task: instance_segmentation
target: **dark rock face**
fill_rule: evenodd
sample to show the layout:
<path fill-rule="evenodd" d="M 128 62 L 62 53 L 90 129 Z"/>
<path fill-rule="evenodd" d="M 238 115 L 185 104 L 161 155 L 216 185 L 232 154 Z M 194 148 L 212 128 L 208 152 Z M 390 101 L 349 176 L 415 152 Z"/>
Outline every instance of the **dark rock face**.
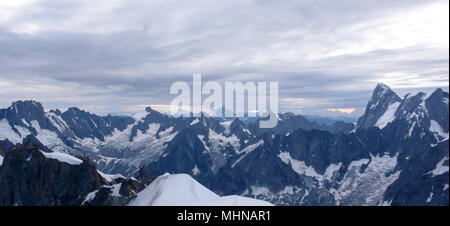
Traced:
<path fill-rule="evenodd" d="M 17 101 L 12 103 L 10 107 L 6 109 L 0 109 L 0 120 L 6 119 L 14 132 L 23 138 L 30 134 L 22 134 L 23 132 L 19 131 L 17 127 L 27 128 L 33 136 L 36 136 L 38 132 L 35 127 L 38 126 L 43 129 L 46 129 L 50 131 L 55 131 L 59 136 L 63 142 L 68 143 L 68 141 L 66 138 L 57 128 L 51 121 L 51 117 L 47 117 L 43 107 L 39 102 L 31 101 Z M 30 122 L 35 122 L 34 126 Z"/>
<path fill-rule="evenodd" d="M 25 139 L 23 144 L 18 144 L 13 148 L 6 152 L 2 152 L 3 161 L 0 165 L 0 206 L 10 206 L 14 205 L 25 206 L 61 206 L 84 205 L 126 205 L 137 193 L 145 188 L 145 184 L 134 179 L 130 179 L 119 177 L 111 181 L 109 181 L 100 174 L 97 169 L 95 164 L 89 158 L 82 158 L 82 163 L 77 165 L 59 161 L 59 160 L 45 157 L 44 152 L 52 152 L 38 142 L 36 138 L 30 136 Z M 115 195 L 112 190 L 119 186 L 118 192 Z M 95 193 L 92 199 L 88 199 L 88 195 Z M 4 150 L 3 144 L 7 142 L 2 142 L 0 150 Z"/>
<path fill-rule="evenodd" d="M 36 120 L 39 121 L 44 113 L 44 109 L 42 105 L 38 102 L 28 100 L 26 101 L 19 101 L 13 102 L 11 106 L 10 107 L 6 109 L 2 109 L 0 112 L 0 118 L 6 118 L 13 122 L 17 122 L 23 125 L 25 124 L 21 123 L 21 119 L 25 119 L 28 121 Z"/>
<path fill-rule="evenodd" d="M 136 197 L 137 193 L 141 191 L 145 188 L 144 184 L 136 180 L 132 179 L 121 178 L 117 178 L 108 185 L 103 185 L 98 189 L 92 192 L 85 196 L 84 200 L 80 205 L 87 206 L 123 206 L 128 204 L 132 199 Z"/>
<path fill-rule="evenodd" d="M 204 154 L 205 148 L 200 140 L 193 131 L 193 129 L 188 128 L 180 132 L 168 145 L 164 153 L 160 159 L 147 165 L 147 170 L 153 174 L 157 175 L 161 175 L 167 172 L 172 174 L 179 173 L 188 173 L 198 178 L 196 178 L 200 183 L 204 183 L 203 179 L 194 174 L 195 168 L 197 168 L 199 172 L 202 172 L 202 178 L 209 178 L 209 176 L 213 174 L 212 169 L 212 163 L 211 156 L 207 154 Z"/>
<path fill-rule="evenodd" d="M 147 186 L 154 180 L 158 177 L 155 175 L 150 174 L 147 169 L 147 167 L 143 166 L 139 171 L 137 177 L 135 178 L 143 184 Z"/>
<path fill-rule="evenodd" d="M 211 186 L 213 190 L 222 194 L 230 195 L 231 194 L 241 194 L 247 189 L 252 186 L 261 186 L 266 187 L 273 191 L 280 191 L 287 185 L 297 185 L 301 187 L 305 184 L 300 176 L 290 169 L 290 166 L 282 162 L 278 157 L 276 152 L 263 147 L 260 147 L 250 153 L 237 164 L 233 166 L 239 158 L 232 159 L 235 161 L 229 161 L 226 166 L 222 168 Z"/>
<path fill-rule="evenodd" d="M 306 118 L 300 115 L 295 115 L 287 113 L 286 113 L 279 115 L 279 119 L 277 124 L 275 128 L 267 129 L 263 129 L 259 128 L 259 121 L 261 120 L 258 120 L 254 123 L 250 124 L 249 126 L 254 133 L 260 135 L 264 134 L 265 133 L 284 134 L 292 132 L 300 128 L 305 130 L 320 129 L 321 127 L 318 123 L 307 120 Z"/>
<path fill-rule="evenodd" d="M 14 144 L 10 142 L 10 141 L 6 139 L 7 140 L 0 140 L 0 156 L 5 156 L 6 152 L 7 152 L 13 149 L 14 148 Z"/>
<path fill-rule="evenodd" d="M 352 123 L 349 123 L 341 121 L 337 121 L 328 126 L 325 125 L 321 127 L 321 130 L 325 130 L 330 132 L 334 134 L 338 134 L 342 133 L 345 134 L 351 132 L 355 127 L 356 126 Z"/>
<path fill-rule="evenodd" d="M 28 206 L 67 205 L 77 205 L 81 204 L 80 198 L 87 193 L 99 187 L 105 183 L 104 179 L 99 175 L 94 164 L 87 159 L 83 159 L 83 163 L 79 165 L 72 165 L 53 159 L 47 159 L 40 150 L 40 147 L 30 140 L 22 145 L 18 144 L 12 151 L 7 152 L 0 167 L 0 205 L 24 205 Z"/>
<path fill-rule="evenodd" d="M 440 205 L 449 206 L 449 193 L 448 189 L 449 175 L 448 171 L 436 171 L 436 166 L 445 167 L 448 169 L 449 163 L 448 159 L 449 147 L 448 139 L 431 148 L 425 148 L 419 151 L 413 153 L 408 157 L 400 158 L 401 160 L 396 168 L 402 169 L 398 180 L 395 181 L 387 190 L 385 196 L 385 200 L 391 200 L 391 205 L 401 206 L 408 205 L 416 206 L 429 205 Z"/>
<path fill-rule="evenodd" d="M 114 183 L 119 184 L 120 182 L 121 186 L 119 193 L 120 195 L 128 197 L 134 197 L 135 195 L 146 187 L 147 186 L 143 183 L 134 179 L 119 178 L 115 180 L 114 179 Z"/>
<path fill-rule="evenodd" d="M 132 123 L 135 121 L 131 118 L 127 117 L 112 117 L 114 116 L 101 117 L 79 109 L 74 107 L 68 109 L 68 110 L 61 114 L 61 117 L 65 122 L 76 137 L 81 139 L 88 138 L 96 138 L 104 142 L 104 135 L 111 135 L 115 128 L 121 130 L 125 129 L 127 125 Z"/>

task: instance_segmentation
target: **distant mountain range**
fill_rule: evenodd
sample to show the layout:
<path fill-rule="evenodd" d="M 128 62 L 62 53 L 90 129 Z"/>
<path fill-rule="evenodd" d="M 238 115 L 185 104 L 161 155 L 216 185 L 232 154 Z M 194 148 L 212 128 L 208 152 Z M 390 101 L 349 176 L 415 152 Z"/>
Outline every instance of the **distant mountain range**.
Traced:
<path fill-rule="evenodd" d="M 448 93 L 438 88 L 434 93 L 409 94 L 402 98 L 384 84 L 378 84 L 375 89 L 363 115 L 355 123 L 340 121 L 329 123 L 319 123 L 301 116 L 290 113 L 279 114 L 277 127 L 270 129 L 259 129 L 259 119 L 245 123 L 239 119 L 223 120 L 204 115 L 194 118 L 174 118 L 149 108 L 144 117 L 114 116 L 100 116 L 75 108 L 70 108 L 64 112 L 53 110 L 46 112 L 40 103 L 32 101 L 17 101 L 5 109 L 0 109 L 0 196 L 0 205 L 126 205 L 139 197 L 139 192 L 146 190 L 155 178 L 164 175 L 188 175 L 212 191 L 222 196 L 237 195 L 264 200 L 277 205 L 448 205 L 449 108 Z M 66 163 L 51 160 L 56 158 Z"/>
<path fill-rule="evenodd" d="M 348 123 L 356 123 L 358 119 L 358 118 L 343 116 L 333 117 L 329 117 L 310 115 L 304 115 L 305 118 L 311 121 L 314 121 L 322 125 L 330 125 L 338 121 L 340 121 Z"/>

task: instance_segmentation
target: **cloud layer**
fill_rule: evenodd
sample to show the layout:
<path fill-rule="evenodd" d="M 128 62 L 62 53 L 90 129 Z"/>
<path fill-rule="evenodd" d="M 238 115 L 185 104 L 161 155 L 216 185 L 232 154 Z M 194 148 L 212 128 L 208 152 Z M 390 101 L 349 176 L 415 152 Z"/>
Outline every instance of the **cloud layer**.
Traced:
<path fill-rule="evenodd" d="M 342 114 L 357 115 L 361 113 L 376 83 L 385 82 L 402 95 L 419 90 L 432 91 L 438 87 L 448 90 L 449 72 L 449 1 L 338 1 L 199 1 L 108 1 L 94 2 L 85 0 L 67 1 L 50 0 L 42 1 L 0 1 L 0 106 L 4 107 L 18 99 L 36 99 L 49 108 L 77 106 L 99 113 L 119 113 L 140 111 L 146 105 L 164 108 L 173 98 L 169 93 L 169 86 L 176 81 L 192 81 L 192 73 L 202 73 L 204 81 L 279 81 L 280 110 L 308 114 L 335 115 Z M 328 109 L 354 109 L 354 111 L 331 111 Z"/>

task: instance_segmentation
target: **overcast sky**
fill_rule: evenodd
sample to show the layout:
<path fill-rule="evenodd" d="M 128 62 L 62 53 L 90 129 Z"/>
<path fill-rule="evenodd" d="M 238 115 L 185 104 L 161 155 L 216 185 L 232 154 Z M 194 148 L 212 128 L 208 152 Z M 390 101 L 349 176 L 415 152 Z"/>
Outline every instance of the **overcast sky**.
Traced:
<path fill-rule="evenodd" d="M 44 0 L 0 0 L 0 109 L 9 106 L 13 100 L 30 99 L 41 101 L 47 109 L 75 106 L 97 113 L 129 113 L 143 110 L 147 104 L 163 111 L 175 96 L 168 95 L 170 86 L 174 81 L 192 81 L 192 73 L 201 73 L 204 81 L 279 81 L 279 110 L 305 114 L 360 116 L 377 81 L 385 83 L 402 96 L 408 92 L 431 91 L 439 87 L 448 90 L 449 72 L 449 1 L 362 0 L 346 1 L 228 1 L 182 1 L 162 0 L 140 1 Z"/>

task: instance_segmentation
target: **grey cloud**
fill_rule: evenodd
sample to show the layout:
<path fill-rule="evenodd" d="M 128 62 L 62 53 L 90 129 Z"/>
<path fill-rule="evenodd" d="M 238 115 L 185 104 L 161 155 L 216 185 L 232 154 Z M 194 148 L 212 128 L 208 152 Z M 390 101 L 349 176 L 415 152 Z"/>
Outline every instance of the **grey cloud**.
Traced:
<path fill-rule="evenodd" d="M 363 108 L 377 80 L 387 79 L 382 74 L 394 72 L 419 75 L 417 79 L 447 89 L 444 84 L 448 81 L 448 48 L 424 46 L 388 49 L 376 48 L 356 54 L 327 55 L 330 51 L 344 47 L 349 44 L 365 41 L 361 35 L 367 31 L 385 25 L 377 21 L 387 16 L 399 14 L 408 9 L 431 3 L 422 1 L 319 1 L 114 1 L 99 3 L 89 1 L 50 1 L 46 0 L 23 8 L 5 22 L 0 21 L 0 87 L 10 83 L 18 88 L 1 90 L 0 105 L 5 106 L 15 99 L 24 98 L 34 98 L 53 107 L 84 106 L 98 106 L 97 111 L 126 111 L 127 106 L 170 103 L 169 86 L 176 81 L 191 81 L 193 73 L 202 73 L 204 80 L 225 81 L 241 80 L 262 81 L 278 81 L 280 85 L 280 99 L 300 98 L 318 100 L 316 106 L 305 106 L 293 103 L 282 103 L 282 110 L 291 111 L 301 108 Z M 37 31 L 28 33 L 19 31 L 31 23 L 37 25 Z M 401 75 L 396 81 L 399 86 L 412 86 L 407 82 L 403 85 Z M 45 90 L 40 89 L 39 84 L 45 84 Z"/>

